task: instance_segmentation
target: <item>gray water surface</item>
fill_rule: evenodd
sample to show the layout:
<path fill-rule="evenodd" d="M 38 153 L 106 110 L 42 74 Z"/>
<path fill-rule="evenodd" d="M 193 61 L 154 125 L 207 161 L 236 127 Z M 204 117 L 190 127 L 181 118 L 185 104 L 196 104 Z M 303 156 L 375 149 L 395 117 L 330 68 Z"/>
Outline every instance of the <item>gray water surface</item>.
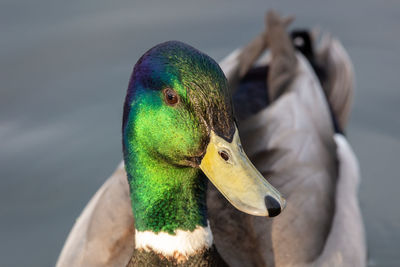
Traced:
<path fill-rule="evenodd" d="M 400 1 L 382 1 L 328 1 L 306 0 L 296 1 L 206 1 L 114 1 L 98 0 L 70 1 L 38 0 L 34 1 L 0 0 L 0 246 L 0 266 L 53 266 L 69 231 L 78 215 L 92 195 L 112 172 L 122 158 L 120 130 L 124 95 L 132 67 L 142 53 L 156 44 L 168 40 L 179 40 L 190 44 L 219 60 L 236 48 L 246 43 L 263 29 L 264 13 L 268 8 L 275 8 L 283 13 L 297 15 L 295 26 L 307 27 L 317 25 L 331 32 L 342 41 L 354 63 L 357 80 L 357 89 L 354 108 L 348 132 L 349 138 L 359 158 L 363 178 L 360 190 L 360 201 L 366 226 L 371 266 L 400 266 L 400 181 L 398 172 L 400 149 L 400 90 L 399 86 L 400 68 Z"/>

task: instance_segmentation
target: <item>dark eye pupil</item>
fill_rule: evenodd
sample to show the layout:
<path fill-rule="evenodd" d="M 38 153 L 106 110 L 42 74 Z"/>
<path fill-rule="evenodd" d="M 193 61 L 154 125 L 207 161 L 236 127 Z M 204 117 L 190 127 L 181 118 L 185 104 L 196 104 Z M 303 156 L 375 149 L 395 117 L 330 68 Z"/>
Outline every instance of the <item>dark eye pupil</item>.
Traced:
<path fill-rule="evenodd" d="M 229 159 L 229 156 L 227 152 L 225 151 L 219 151 L 219 155 L 222 156 L 220 157 L 226 161 L 230 160 Z"/>
<path fill-rule="evenodd" d="M 167 103 L 167 104 L 172 105 L 176 104 L 178 101 L 178 97 L 175 91 L 169 88 L 168 88 L 164 90 L 165 99 Z"/>

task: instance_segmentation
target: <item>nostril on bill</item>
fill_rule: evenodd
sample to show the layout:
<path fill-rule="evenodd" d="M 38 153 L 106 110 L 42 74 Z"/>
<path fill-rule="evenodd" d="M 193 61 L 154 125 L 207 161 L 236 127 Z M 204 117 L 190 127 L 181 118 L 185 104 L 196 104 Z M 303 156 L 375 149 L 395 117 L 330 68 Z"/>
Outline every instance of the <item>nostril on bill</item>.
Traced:
<path fill-rule="evenodd" d="M 281 212 L 281 206 L 279 202 L 274 198 L 268 195 L 264 197 L 264 199 L 266 207 L 268 211 L 268 216 L 270 217 L 274 217 L 280 214 Z"/>
<path fill-rule="evenodd" d="M 225 159 L 223 160 L 228 161 L 230 157 L 229 156 L 229 155 L 226 151 L 222 150 L 218 152 L 222 159 Z"/>

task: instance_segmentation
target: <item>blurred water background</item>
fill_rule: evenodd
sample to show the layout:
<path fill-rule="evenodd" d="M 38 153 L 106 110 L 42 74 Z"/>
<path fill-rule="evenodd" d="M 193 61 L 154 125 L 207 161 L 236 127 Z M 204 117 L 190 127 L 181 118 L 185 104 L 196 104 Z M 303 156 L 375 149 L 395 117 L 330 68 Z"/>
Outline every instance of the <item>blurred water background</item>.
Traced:
<path fill-rule="evenodd" d="M 138 57 L 155 44 L 172 39 L 186 42 L 205 52 L 218 61 L 234 49 L 246 43 L 263 29 L 265 10 L 275 8 L 284 14 L 296 14 L 295 26 L 308 27 L 317 25 L 331 32 L 342 41 L 354 63 L 357 81 L 357 90 L 348 135 L 360 161 L 362 173 L 360 200 L 367 231 L 370 266 L 400 266 L 400 181 L 398 172 L 400 149 L 400 67 L 400 2 L 387 0 L 327 1 L 308 0 L 296 1 L 168 1 L 88 0 L 76 1 L 42 0 L 31 1 L 0 0 L 0 266 L 53 266 L 75 219 L 96 190 L 113 171 L 122 158 L 120 129 L 123 99 L 131 70 Z"/>

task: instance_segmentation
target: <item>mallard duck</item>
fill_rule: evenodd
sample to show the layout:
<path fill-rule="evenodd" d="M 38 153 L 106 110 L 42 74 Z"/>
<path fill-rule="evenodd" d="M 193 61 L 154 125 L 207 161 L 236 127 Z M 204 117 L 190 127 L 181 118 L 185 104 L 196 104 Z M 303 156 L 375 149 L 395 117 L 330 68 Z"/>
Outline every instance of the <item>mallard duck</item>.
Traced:
<path fill-rule="evenodd" d="M 292 19 L 283 19 L 271 11 L 267 17 L 267 30 L 245 47 L 235 51 L 219 63 L 227 78 L 235 109 L 236 121 L 233 116 L 225 78 L 213 60 L 189 46 L 178 42 L 163 43 L 148 51 L 137 63 L 130 81 L 124 109 L 123 138 L 125 165 L 123 162 L 92 198 L 75 224 L 58 259 L 57 266 L 99 266 L 190 265 L 203 264 L 207 266 L 364 266 L 366 257 L 363 225 L 357 200 L 359 176 L 357 161 L 345 137 L 334 129 L 336 123 L 344 131 L 349 109 L 341 109 L 340 105 L 349 107 L 351 102 L 352 74 L 351 64 L 345 51 L 337 40 L 328 37 L 313 53 L 325 72 L 325 78 L 320 83 L 306 57 L 296 51 L 285 29 Z M 233 171 L 223 171 L 231 162 L 242 167 Z M 263 216 L 278 216 L 285 205 L 285 201 L 275 187 L 287 198 L 286 209 L 277 217 L 269 219 Z M 258 59 L 267 46 L 270 52 Z M 207 184 L 206 176 L 213 182 Z M 242 146 L 237 134 L 241 134 Z M 266 177 L 273 187 L 262 176 Z"/>

